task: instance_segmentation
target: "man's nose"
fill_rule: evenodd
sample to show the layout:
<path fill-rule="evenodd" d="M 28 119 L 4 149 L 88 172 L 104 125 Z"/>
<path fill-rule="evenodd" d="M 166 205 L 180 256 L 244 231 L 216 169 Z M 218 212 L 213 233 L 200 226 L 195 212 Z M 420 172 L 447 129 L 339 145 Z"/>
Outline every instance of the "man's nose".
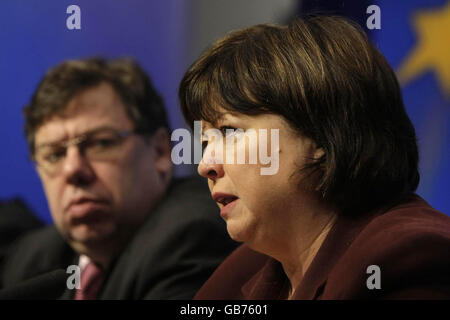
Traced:
<path fill-rule="evenodd" d="M 82 153 L 80 149 L 76 146 L 70 146 L 67 150 L 63 165 L 62 172 L 67 182 L 71 184 L 78 185 L 86 185 L 91 183 L 95 178 L 95 173 L 90 163 L 86 157 Z"/>
<path fill-rule="evenodd" d="M 198 166 L 198 173 L 202 176 L 206 178 L 208 178 L 214 181 L 219 178 L 223 177 L 224 175 L 224 171 L 223 164 L 216 160 L 213 153 L 209 156 L 208 157 L 206 152 Z"/>

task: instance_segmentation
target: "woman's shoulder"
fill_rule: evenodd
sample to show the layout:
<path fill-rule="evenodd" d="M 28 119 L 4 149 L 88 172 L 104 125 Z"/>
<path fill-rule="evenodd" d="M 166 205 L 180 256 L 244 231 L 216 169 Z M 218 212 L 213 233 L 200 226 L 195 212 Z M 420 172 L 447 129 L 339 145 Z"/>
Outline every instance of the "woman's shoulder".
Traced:
<path fill-rule="evenodd" d="M 425 200 L 415 194 L 407 201 L 392 207 L 386 211 L 377 215 L 362 229 L 354 243 L 356 245 L 365 243 L 370 246 L 376 245 L 381 248 L 391 247 L 394 245 L 405 245 L 409 246 L 411 241 L 421 240 L 424 245 L 429 241 L 434 242 L 434 239 L 442 239 L 443 242 L 448 244 L 450 240 L 450 217 L 430 206 Z"/>
<path fill-rule="evenodd" d="M 339 289 L 343 298 L 375 296 L 381 298 L 416 298 L 439 297 L 442 292 L 444 296 L 449 297 L 450 293 L 450 232 L 450 217 L 436 210 L 420 197 L 416 196 L 411 200 L 393 207 L 381 214 L 377 215 L 366 224 L 358 234 L 334 267 L 328 280 L 328 284 L 334 283 Z M 368 282 L 375 273 L 379 276 L 380 288 L 369 288 Z"/>

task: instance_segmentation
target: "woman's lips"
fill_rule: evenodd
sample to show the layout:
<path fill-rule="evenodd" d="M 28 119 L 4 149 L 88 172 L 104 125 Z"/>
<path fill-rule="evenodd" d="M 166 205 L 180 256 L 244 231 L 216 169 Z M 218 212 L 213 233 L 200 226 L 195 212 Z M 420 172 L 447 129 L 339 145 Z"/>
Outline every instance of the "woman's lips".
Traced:
<path fill-rule="evenodd" d="M 239 198 L 236 198 L 236 199 L 228 203 L 228 204 L 221 208 L 220 215 L 222 218 L 226 218 L 227 216 L 233 209 L 236 205 Z"/>
<path fill-rule="evenodd" d="M 218 204 L 222 204 L 223 206 L 221 209 L 220 214 L 222 218 L 226 217 L 226 216 L 234 207 L 239 199 L 238 197 L 232 194 L 220 192 L 213 192 L 212 197 Z"/>

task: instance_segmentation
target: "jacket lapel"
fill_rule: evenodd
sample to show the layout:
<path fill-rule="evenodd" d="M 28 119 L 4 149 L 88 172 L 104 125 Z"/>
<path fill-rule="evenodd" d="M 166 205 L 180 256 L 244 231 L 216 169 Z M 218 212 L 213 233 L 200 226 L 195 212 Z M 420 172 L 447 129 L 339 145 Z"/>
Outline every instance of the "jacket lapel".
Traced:
<path fill-rule="evenodd" d="M 376 217 L 383 214 L 394 207 L 399 208 L 412 206 L 416 203 L 425 203 L 424 200 L 415 194 L 410 194 L 401 199 L 396 202 L 357 217 L 353 217 L 339 216 L 336 223 L 330 231 L 328 235 L 306 273 L 303 280 L 295 291 L 293 299 L 319 299 L 325 287 L 328 276 L 332 269 L 362 230 L 366 226 Z"/>
<path fill-rule="evenodd" d="M 330 231 L 325 240 L 307 271 L 302 281 L 295 291 L 293 299 L 306 300 L 311 300 L 319 298 L 325 286 L 328 275 L 332 268 L 350 245 L 365 225 L 373 218 L 373 213 L 358 219 L 353 219 L 340 216 Z M 270 300 L 286 299 L 289 288 L 289 280 L 285 274 L 280 262 L 270 257 L 263 267 L 248 281 L 244 285 L 241 290 L 244 299 L 257 300 L 272 299 Z"/>
<path fill-rule="evenodd" d="M 244 299 L 255 300 L 272 300 L 283 299 L 286 294 L 289 287 L 289 282 L 283 270 L 281 263 L 272 258 L 269 258 L 260 271 L 255 274 L 241 289 L 242 294 Z"/>
<path fill-rule="evenodd" d="M 362 219 L 356 220 L 344 217 L 338 217 L 338 219 L 325 240 L 307 271 L 302 281 L 294 293 L 294 299 L 301 299 L 310 300 L 319 298 L 325 286 L 330 271 L 366 224 L 371 220 L 369 216 L 366 216 Z"/>

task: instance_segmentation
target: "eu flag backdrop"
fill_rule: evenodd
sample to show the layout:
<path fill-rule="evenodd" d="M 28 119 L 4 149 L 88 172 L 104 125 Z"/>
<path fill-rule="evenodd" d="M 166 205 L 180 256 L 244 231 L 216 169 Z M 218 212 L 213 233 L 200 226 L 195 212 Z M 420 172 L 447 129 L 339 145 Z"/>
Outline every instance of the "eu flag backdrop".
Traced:
<path fill-rule="evenodd" d="M 386 1 L 377 1 L 381 11 L 381 29 L 374 32 L 374 41 L 396 72 L 402 88 L 405 105 L 417 132 L 420 157 L 420 165 L 421 181 L 417 192 L 429 202 L 435 208 L 450 215 L 450 1 L 432 0 Z"/>

